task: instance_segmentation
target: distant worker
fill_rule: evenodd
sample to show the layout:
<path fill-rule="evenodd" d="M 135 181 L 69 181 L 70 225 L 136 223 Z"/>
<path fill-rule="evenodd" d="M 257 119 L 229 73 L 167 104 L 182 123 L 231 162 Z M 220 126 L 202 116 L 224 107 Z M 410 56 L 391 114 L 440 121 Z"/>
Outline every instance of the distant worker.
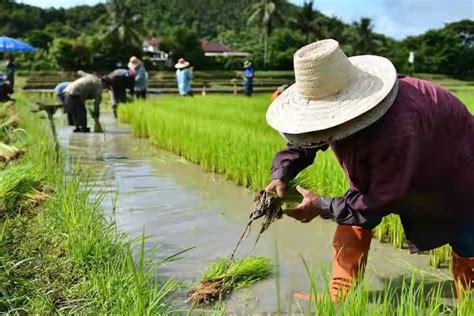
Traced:
<path fill-rule="evenodd" d="M 304 46 L 293 55 L 296 83 L 287 89 L 269 107 L 266 114 L 267 123 L 284 136 L 290 144 L 274 157 L 271 170 L 273 179 L 265 189 L 283 198 L 289 182 L 306 168 L 315 163 L 317 152 L 331 148 L 348 179 L 350 187 L 344 195 L 327 197 L 297 186 L 303 201 L 295 208 L 284 211 L 287 215 L 306 224 L 318 217 L 334 220 L 338 224 L 333 239 L 333 271 L 329 292 L 334 302 L 341 301 L 363 276 L 372 238 L 372 230 L 389 214 L 399 214 L 411 252 L 427 251 L 448 244 L 452 247 L 453 271 L 457 298 L 465 291 L 474 292 L 474 118 L 465 105 L 445 88 L 427 81 L 410 77 L 398 77 L 395 67 L 388 59 L 371 55 L 347 57 L 335 40 L 327 39 Z M 312 295 L 298 292 L 296 298 L 309 300 Z"/>
<path fill-rule="evenodd" d="M 63 112 L 67 114 L 68 125 L 70 126 L 74 126 L 74 124 L 73 117 L 71 111 L 67 111 L 65 100 L 64 89 L 72 82 L 67 81 L 66 82 L 62 82 L 56 85 L 54 89 L 54 92 L 59 103 L 63 105 L 64 106 L 63 111 Z"/>
<path fill-rule="evenodd" d="M 115 118 L 117 118 L 118 104 L 127 102 L 127 90 L 128 88 L 133 95 L 135 83 L 136 71 L 132 69 L 116 69 L 110 73 L 106 76 L 102 78 L 105 83 L 107 88 L 110 92 L 110 98 L 112 106 L 113 113 Z"/>
<path fill-rule="evenodd" d="M 247 96 L 252 96 L 253 92 L 253 83 L 255 72 L 255 71 L 251 62 L 249 61 L 245 61 L 244 64 L 244 69 L 243 73 L 244 81 L 244 94 Z"/>
<path fill-rule="evenodd" d="M 10 95 L 12 92 L 12 90 L 8 81 L 6 81 L 6 76 L 2 73 L 0 73 L 0 102 L 2 102 L 10 100 Z"/>
<path fill-rule="evenodd" d="M 176 76 L 179 93 L 182 96 L 193 96 L 193 93 L 191 83 L 192 79 L 192 75 L 189 68 L 190 67 L 190 63 L 185 60 L 184 58 L 180 58 L 176 64 L 175 63 L 176 72 Z"/>
<path fill-rule="evenodd" d="M 68 85 L 63 91 L 65 105 L 67 112 L 71 114 L 73 122 L 75 126 L 74 132 L 85 133 L 90 132 L 90 130 L 87 126 L 87 111 L 85 105 L 85 101 L 94 99 L 94 108 L 92 112 L 94 119 L 98 120 L 100 113 L 100 105 L 102 97 L 102 91 L 104 84 L 101 79 L 94 75 L 86 74 Z"/>
<path fill-rule="evenodd" d="M 15 78 L 16 67 L 17 68 L 15 61 L 14 63 L 14 56 L 12 55 L 10 55 L 7 60 L 6 65 L 6 79 L 9 83 L 11 89 L 11 93 L 12 93 L 14 92 Z"/>
<path fill-rule="evenodd" d="M 289 86 L 290 85 L 285 84 L 280 86 L 273 92 L 273 93 L 271 97 L 272 102 L 273 101 L 286 90 Z"/>
<path fill-rule="evenodd" d="M 132 56 L 129 61 L 128 67 L 136 72 L 135 80 L 135 84 L 134 88 L 135 96 L 137 99 L 141 98 L 146 100 L 147 92 L 148 78 L 148 74 L 146 70 L 142 61 L 136 57 Z"/>

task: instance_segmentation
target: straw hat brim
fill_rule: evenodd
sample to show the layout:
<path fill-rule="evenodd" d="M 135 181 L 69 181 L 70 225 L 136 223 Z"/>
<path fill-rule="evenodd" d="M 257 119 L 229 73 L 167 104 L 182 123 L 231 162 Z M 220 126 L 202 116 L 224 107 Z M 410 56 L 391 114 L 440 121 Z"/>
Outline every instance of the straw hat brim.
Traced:
<path fill-rule="evenodd" d="M 373 116 L 362 115 L 369 112 L 376 113 L 380 117 L 380 111 L 370 111 L 380 105 L 385 105 L 385 112 L 394 101 L 398 89 L 393 89 L 397 80 L 396 69 L 388 59 L 379 56 L 365 55 L 348 58 L 350 62 L 359 69 L 349 85 L 342 90 L 336 95 L 316 100 L 309 100 L 299 96 L 295 84 L 286 89 L 270 106 L 267 111 L 266 118 L 269 125 L 281 133 L 292 134 L 298 134 L 321 131 L 321 137 L 315 136 L 317 138 L 340 138 L 338 134 L 342 132 L 340 128 L 333 129 L 343 124 L 345 125 L 344 135 L 354 130 L 359 130 L 373 123 Z M 361 117 L 353 127 L 349 122 L 359 117 Z M 384 101 L 390 92 L 392 94 Z"/>
<path fill-rule="evenodd" d="M 178 69 L 180 69 L 188 67 L 190 64 L 190 63 L 186 61 L 187 62 L 181 63 L 179 63 L 175 64 L 175 68 Z"/>

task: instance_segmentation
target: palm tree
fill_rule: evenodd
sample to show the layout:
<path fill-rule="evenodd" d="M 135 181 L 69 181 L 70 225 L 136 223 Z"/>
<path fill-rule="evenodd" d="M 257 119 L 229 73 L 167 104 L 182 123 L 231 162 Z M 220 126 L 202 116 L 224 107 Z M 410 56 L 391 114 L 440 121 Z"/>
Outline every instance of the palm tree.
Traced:
<path fill-rule="evenodd" d="M 126 42 L 136 46 L 141 47 L 143 34 L 142 25 L 142 17 L 138 14 L 138 10 L 136 7 L 136 3 L 129 0 L 110 0 L 107 5 L 107 15 L 104 16 L 101 22 L 105 25 L 104 34 L 103 33 L 104 38 L 110 38 L 117 39 L 121 44 Z"/>
<path fill-rule="evenodd" d="M 268 49 L 268 39 L 271 35 L 275 26 L 275 24 L 283 20 L 283 15 L 280 10 L 282 10 L 284 0 L 261 0 L 254 4 L 250 8 L 251 14 L 247 22 L 250 26 L 251 24 L 257 25 L 260 29 L 261 35 L 263 35 L 264 41 L 264 65 L 268 66 L 269 62 Z"/>
<path fill-rule="evenodd" d="M 366 18 L 362 17 L 359 22 L 353 22 L 354 36 L 352 48 L 353 48 L 352 53 L 355 55 L 375 53 L 377 49 L 381 44 L 380 41 L 375 38 L 373 31 L 373 26 L 371 18 Z"/>
<path fill-rule="evenodd" d="M 321 34 L 319 34 L 319 30 L 317 18 L 317 13 L 313 6 L 314 6 L 314 0 L 304 1 L 303 6 L 297 14 L 296 19 L 293 24 L 306 36 L 306 43 L 312 42 L 313 40 L 321 38 Z"/>

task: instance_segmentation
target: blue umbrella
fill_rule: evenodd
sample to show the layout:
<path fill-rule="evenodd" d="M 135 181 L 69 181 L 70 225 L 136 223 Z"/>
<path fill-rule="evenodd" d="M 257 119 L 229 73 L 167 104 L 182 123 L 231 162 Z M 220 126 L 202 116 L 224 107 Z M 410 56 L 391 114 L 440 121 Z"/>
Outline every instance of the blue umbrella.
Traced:
<path fill-rule="evenodd" d="M 0 52 L 31 52 L 36 50 L 37 49 L 28 44 L 19 40 L 3 36 L 0 36 Z"/>

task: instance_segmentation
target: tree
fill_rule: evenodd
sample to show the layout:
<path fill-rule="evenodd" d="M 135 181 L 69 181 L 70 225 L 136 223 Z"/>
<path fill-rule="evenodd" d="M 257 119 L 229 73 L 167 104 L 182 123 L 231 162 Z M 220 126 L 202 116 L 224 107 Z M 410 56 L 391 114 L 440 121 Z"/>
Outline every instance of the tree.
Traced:
<path fill-rule="evenodd" d="M 275 25 L 282 21 L 284 16 L 282 12 L 284 0 L 261 0 L 250 7 L 251 14 L 247 22 L 249 26 L 253 24 L 258 26 L 263 37 L 264 41 L 264 63 L 265 67 L 268 67 L 269 61 L 268 43 L 268 39 L 271 35 L 275 27 Z"/>
<path fill-rule="evenodd" d="M 143 25 L 140 13 L 140 8 L 137 1 L 129 0 L 110 0 L 107 5 L 107 14 L 103 15 L 99 20 L 99 25 L 104 25 L 102 32 L 103 40 L 113 43 L 115 48 L 113 55 L 117 61 L 120 63 L 132 55 L 141 55 L 142 51 L 142 46 L 144 35 Z"/>
<path fill-rule="evenodd" d="M 194 66 L 205 68 L 207 65 L 207 61 L 204 55 L 200 39 L 195 31 L 184 26 L 180 26 L 172 29 L 169 35 L 164 37 L 163 38 L 160 44 L 160 49 L 171 53 L 171 59 L 175 64 L 179 58 L 184 58 Z"/>
<path fill-rule="evenodd" d="M 316 39 L 322 39 L 321 33 L 319 29 L 317 18 L 317 12 L 314 8 L 314 0 L 304 1 L 302 8 L 298 12 L 295 20 L 292 24 L 304 34 L 306 39 L 306 43 L 312 42 Z"/>
<path fill-rule="evenodd" d="M 374 37 L 372 19 L 363 17 L 357 22 L 353 22 L 353 32 L 352 51 L 352 55 L 359 55 L 366 54 L 375 53 L 377 49 L 381 44 L 379 40 Z"/>
<path fill-rule="evenodd" d="M 91 58 L 91 52 L 83 37 L 79 37 L 81 38 L 75 39 L 57 38 L 53 41 L 49 51 L 50 56 L 54 61 L 61 69 L 70 71 L 74 71 L 82 69 L 89 69 Z"/>

